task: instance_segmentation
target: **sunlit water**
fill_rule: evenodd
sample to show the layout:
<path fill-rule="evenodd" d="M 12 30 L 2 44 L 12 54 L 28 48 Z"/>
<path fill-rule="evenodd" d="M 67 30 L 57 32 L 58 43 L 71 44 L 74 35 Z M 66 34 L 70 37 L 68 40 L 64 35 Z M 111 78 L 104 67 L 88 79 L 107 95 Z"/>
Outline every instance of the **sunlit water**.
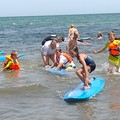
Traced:
<path fill-rule="evenodd" d="M 11 50 L 16 49 L 19 53 L 23 53 L 26 55 L 19 59 L 22 68 L 20 72 L 4 72 L 0 73 L 0 119 L 3 120 L 32 120 L 30 119 L 39 120 L 80 120 L 84 119 L 89 120 L 118 120 L 120 117 L 120 80 L 120 74 L 107 74 L 107 69 L 108 65 L 107 61 L 108 55 L 108 51 L 98 54 L 94 54 L 91 52 L 102 47 L 107 40 L 107 33 L 112 30 L 116 32 L 119 37 L 120 35 L 120 14 L 97 14 L 95 15 L 80 15 L 58 16 L 52 16 L 30 17 L 16 17 L 0 18 L 0 49 L 5 51 L 5 54 L 9 54 Z M 79 44 L 79 50 L 90 56 L 96 61 L 97 67 L 95 71 L 88 76 L 91 77 L 100 77 L 105 79 L 105 87 L 103 91 L 98 95 L 88 100 L 80 102 L 74 103 L 66 103 L 63 99 L 64 94 L 70 89 L 76 86 L 81 82 L 79 78 L 74 74 L 71 76 L 64 76 L 54 75 L 44 70 L 42 63 L 41 53 L 40 55 L 41 42 L 45 37 L 51 34 L 55 34 L 60 35 L 67 36 L 68 29 L 72 22 L 74 23 L 78 29 L 81 37 L 93 36 L 93 40 L 88 40 L 91 46 L 86 46 Z M 104 40 L 100 41 L 96 39 L 97 34 L 100 30 L 104 36 Z M 59 44 L 64 51 L 66 43 Z M 75 58 L 74 60 L 78 68 L 81 66 Z M 2 62 L 0 62 L 0 66 L 2 67 Z"/>

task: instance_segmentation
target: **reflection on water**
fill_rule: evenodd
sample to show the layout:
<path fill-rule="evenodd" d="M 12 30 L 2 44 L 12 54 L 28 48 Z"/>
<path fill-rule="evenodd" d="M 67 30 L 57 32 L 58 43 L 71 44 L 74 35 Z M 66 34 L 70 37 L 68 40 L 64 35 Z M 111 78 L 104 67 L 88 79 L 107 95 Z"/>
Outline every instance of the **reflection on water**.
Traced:
<path fill-rule="evenodd" d="M 10 79 L 15 78 L 21 77 L 20 76 L 20 70 L 15 70 L 17 71 L 5 71 L 4 73 L 5 77 Z"/>
<path fill-rule="evenodd" d="M 110 103 L 109 108 L 118 112 L 120 112 L 120 103 Z"/>
<path fill-rule="evenodd" d="M 95 106 L 91 105 L 88 103 L 85 103 L 77 105 L 77 110 L 81 112 L 82 112 L 83 116 L 82 114 L 82 119 L 87 119 L 88 120 L 93 118 Z"/>

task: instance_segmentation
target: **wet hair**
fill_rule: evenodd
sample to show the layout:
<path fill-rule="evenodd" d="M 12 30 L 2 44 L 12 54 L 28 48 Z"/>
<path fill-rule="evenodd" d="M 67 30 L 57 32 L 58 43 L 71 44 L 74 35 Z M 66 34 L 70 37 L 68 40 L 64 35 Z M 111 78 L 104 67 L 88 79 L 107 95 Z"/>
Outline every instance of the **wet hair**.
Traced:
<path fill-rule="evenodd" d="M 102 36 L 101 37 L 103 36 L 101 32 L 98 32 L 97 35 L 98 37 Z"/>
<path fill-rule="evenodd" d="M 62 41 L 64 41 L 64 37 L 62 36 L 61 35 Z"/>
<path fill-rule="evenodd" d="M 75 27 L 74 24 L 70 24 L 72 25 L 69 27 L 74 28 Z"/>
<path fill-rule="evenodd" d="M 62 52 L 62 49 L 58 48 L 57 47 L 56 52 Z"/>
<path fill-rule="evenodd" d="M 111 33 L 112 34 L 116 37 L 116 33 L 113 31 L 109 32 L 108 33 L 108 37 Z"/>
<path fill-rule="evenodd" d="M 62 39 L 60 40 L 64 41 L 64 37 L 63 36 L 59 36 L 58 39 Z"/>
<path fill-rule="evenodd" d="M 79 50 L 77 46 L 73 48 L 73 50 L 76 54 L 77 56 L 78 61 L 79 59 Z"/>
<path fill-rule="evenodd" d="M 11 57 L 14 55 L 18 56 L 18 52 L 14 50 L 12 50 L 11 55 Z"/>

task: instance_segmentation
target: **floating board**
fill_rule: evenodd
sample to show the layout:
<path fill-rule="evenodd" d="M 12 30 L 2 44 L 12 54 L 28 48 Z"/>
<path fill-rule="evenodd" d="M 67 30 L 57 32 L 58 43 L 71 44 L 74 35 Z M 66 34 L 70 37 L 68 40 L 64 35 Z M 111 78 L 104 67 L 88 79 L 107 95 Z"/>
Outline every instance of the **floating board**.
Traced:
<path fill-rule="evenodd" d="M 81 38 L 81 40 L 91 40 L 93 38 L 89 37 L 83 37 L 85 38 Z"/>
<path fill-rule="evenodd" d="M 0 61 L 5 61 L 6 60 L 6 56 L 0 56 Z M 19 53 L 18 58 L 21 57 L 25 56 L 25 54 L 20 54 Z"/>
<path fill-rule="evenodd" d="M 51 68 L 50 66 L 46 66 L 45 69 L 47 71 L 48 71 L 53 74 L 62 75 L 66 75 L 70 76 L 75 72 L 72 71 L 68 71 L 63 69 L 59 70 L 55 70 L 56 67 Z"/>
<path fill-rule="evenodd" d="M 0 51 L 0 54 L 4 54 L 4 51 Z"/>
<path fill-rule="evenodd" d="M 79 39 L 81 40 L 89 40 L 93 38 L 90 37 L 85 37 L 83 38 Z M 69 40 L 65 39 L 63 43 L 62 41 L 62 44 L 68 44 Z M 82 42 L 78 41 L 77 44 L 78 45 L 82 45 Z"/>
<path fill-rule="evenodd" d="M 94 96 L 100 92 L 104 87 L 105 83 L 104 79 L 100 78 L 91 78 L 90 80 L 92 84 L 89 86 L 91 87 L 85 90 L 82 90 L 83 86 L 83 83 L 80 83 L 76 88 L 72 89 L 65 94 L 64 96 L 64 100 L 67 101 L 74 101 L 88 99 Z"/>

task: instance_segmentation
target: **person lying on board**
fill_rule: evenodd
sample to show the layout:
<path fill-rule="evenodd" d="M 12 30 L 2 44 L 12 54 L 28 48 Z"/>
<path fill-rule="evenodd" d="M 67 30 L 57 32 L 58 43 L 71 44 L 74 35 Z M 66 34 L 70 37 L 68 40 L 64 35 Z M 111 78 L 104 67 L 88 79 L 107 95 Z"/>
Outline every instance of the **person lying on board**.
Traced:
<path fill-rule="evenodd" d="M 3 67 L 1 71 L 8 70 L 20 70 L 20 63 L 18 61 L 18 53 L 16 51 L 12 51 L 11 54 L 12 55 L 8 55 L 6 56 L 6 60 L 3 64 Z"/>
<path fill-rule="evenodd" d="M 88 76 L 88 73 L 90 73 L 94 71 L 96 67 L 96 65 L 93 59 L 85 54 L 79 52 L 78 47 L 76 47 L 69 51 L 70 54 L 73 58 L 76 57 L 80 64 L 81 62 L 82 65 L 83 66 L 76 71 L 77 76 L 81 79 L 84 84 L 83 89 L 88 89 L 89 88 L 89 84 L 91 84 Z"/>
<path fill-rule="evenodd" d="M 109 52 L 108 62 L 109 64 L 108 72 L 113 73 L 113 69 L 115 66 L 116 72 L 119 72 L 120 60 L 120 40 L 115 40 L 116 36 L 116 33 L 113 31 L 112 31 L 108 33 L 108 37 L 109 41 L 107 42 L 106 43 L 104 47 L 98 50 L 92 52 L 96 54 L 102 52 L 108 48 Z"/>
<path fill-rule="evenodd" d="M 75 68 L 76 68 L 75 63 L 74 65 L 73 59 L 69 56 L 71 55 L 66 54 L 68 53 L 62 52 L 63 51 L 59 48 L 57 49 L 56 50 L 56 62 L 57 62 L 56 66 L 56 70 L 63 69 L 65 69 L 69 71 L 70 69 Z"/>
<path fill-rule="evenodd" d="M 45 42 L 50 41 L 54 40 L 52 39 L 56 40 L 56 42 L 60 43 L 64 41 L 64 37 L 55 35 L 51 35 L 47 37 L 42 41 L 41 45 L 42 43 L 42 47 L 45 43 Z"/>

